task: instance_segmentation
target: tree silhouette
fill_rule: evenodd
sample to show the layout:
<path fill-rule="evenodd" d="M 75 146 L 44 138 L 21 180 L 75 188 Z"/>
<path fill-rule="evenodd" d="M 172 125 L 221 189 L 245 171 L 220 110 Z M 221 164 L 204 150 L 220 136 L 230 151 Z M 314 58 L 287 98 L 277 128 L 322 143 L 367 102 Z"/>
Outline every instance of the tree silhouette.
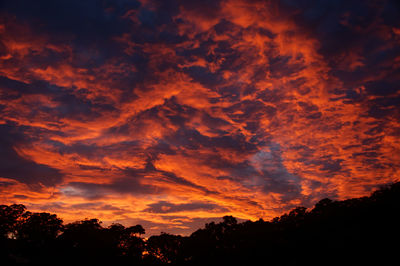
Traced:
<path fill-rule="evenodd" d="M 17 228 L 17 226 L 22 216 L 25 212 L 26 209 L 24 205 L 18 204 L 14 204 L 9 206 L 5 205 L 0 205 L 0 239 L 3 239 L 14 238 L 16 234 Z"/>
<path fill-rule="evenodd" d="M 56 215 L 47 213 L 31 213 L 22 205 L 0 205 L 0 255 L 2 265 L 167 265 L 258 265 L 262 262 L 267 265 L 398 265 L 398 253 L 400 234 L 399 220 L 400 204 L 400 182 L 376 190 L 371 196 L 338 201 L 323 199 L 316 203 L 313 209 L 298 207 L 270 221 L 259 220 L 240 223 L 232 216 L 225 216 L 220 223 L 213 222 L 185 237 L 164 233 L 152 236 L 145 240 L 142 236 L 146 232 L 141 225 L 126 227 L 120 224 L 113 224 L 105 228 L 98 219 L 87 219 L 64 225 Z"/>
<path fill-rule="evenodd" d="M 56 238 L 63 228 L 63 221 L 53 214 L 45 213 L 33 213 L 27 212 L 23 215 L 25 219 L 17 227 L 17 231 L 16 235 L 17 239 L 23 239 L 29 241 L 44 242 L 51 239 L 56 239 Z"/>
<path fill-rule="evenodd" d="M 141 225 L 137 225 L 126 228 L 120 224 L 113 224 L 104 230 L 112 242 L 112 247 L 115 251 L 114 256 L 120 257 L 120 261 L 124 261 L 126 263 L 129 261 L 139 263 L 141 262 L 145 244 L 143 240 L 140 236 L 145 233 L 144 229 Z"/>
<path fill-rule="evenodd" d="M 174 264 L 183 263 L 183 250 L 182 250 L 185 238 L 181 236 L 173 235 L 165 233 L 161 233 L 163 234 L 156 236 L 152 236 L 147 240 L 146 245 L 146 249 L 148 253 L 147 258 L 146 256 L 146 261 L 153 264 L 157 263 L 170 264 Z"/>

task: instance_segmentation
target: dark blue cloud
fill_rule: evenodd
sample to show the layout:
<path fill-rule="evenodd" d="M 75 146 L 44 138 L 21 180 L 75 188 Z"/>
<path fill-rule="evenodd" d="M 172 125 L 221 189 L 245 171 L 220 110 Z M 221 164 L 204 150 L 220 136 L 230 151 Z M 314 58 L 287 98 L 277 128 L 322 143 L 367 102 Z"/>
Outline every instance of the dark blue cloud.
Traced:
<path fill-rule="evenodd" d="M 50 84 L 47 82 L 39 80 L 34 80 L 29 83 L 30 84 L 10 79 L 0 75 L 0 87 L 9 93 L 0 96 L 3 99 L 15 99 L 22 98 L 26 95 L 45 95 L 51 99 L 55 104 L 55 106 L 38 105 L 34 106 L 29 106 L 31 118 L 34 118 L 40 112 L 53 115 L 52 117 L 83 120 L 84 119 L 94 119 L 102 116 L 104 112 L 110 112 L 116 110 L 115 106 L 100 102 L 93 102 L 81 97 L 79 97 L 68 89 Z"/>
<path fill-rule="evenodd" d="M 216 209 L 221 209 L 218 205 L 208 203 L 198 202 L 180 204 L 176 204 L 165 201 L 161 201 L 156 203 L 150 204 L 148 206 L 144 211 L 154 213 L 170 213 L 186 211 L 199 211 L 197 210 L 210 211 Z M 221 208 L 224 210 L 226 211 L 226 208 Z"/>
<path fill-rule="evenodd" d="M 20 156 L 15 149 L 15 145 L 20 144 L 29 144 L 30 139 L 25 136 L 22 128 L 18 128 L 12 125 L 7 124 L 0 125 L 0 176 L 11 179 L 14 179 L 20 182 L 30 185 L 34 185 L 41 184 L 45 186 L 54 186 L 62 182 L 64 175 L 57 169 L 52 168 L 46 165 L 35 163 L 35 162 Z"/>

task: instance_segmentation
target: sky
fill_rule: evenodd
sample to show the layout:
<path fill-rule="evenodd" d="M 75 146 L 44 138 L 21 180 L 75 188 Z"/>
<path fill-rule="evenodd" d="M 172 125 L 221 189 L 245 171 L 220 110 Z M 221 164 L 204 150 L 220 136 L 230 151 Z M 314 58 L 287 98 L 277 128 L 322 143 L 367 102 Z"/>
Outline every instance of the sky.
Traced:
<path fill-rule="evenodd" d="M 364 1 L 338 0 L 284 0 L 280 1 L 208 0 L 197 1 L 171 0 L 1 0 L 0 5 L 0 204 L 22 203 L 31 211 L 55 213 L 66 222 L 98 217 L 105 225 L 117 222 L 126 225 L 141 224 L 149 234 L 168 233 L 189 234 L 209 221 L 219 221 L 224 215 L 232 215 L 240 220 L 268 220 L 299 206 L 311 207 L 323 197 L 337 200 L 365 196 L 380 186 L 400 180 L 400 3 L 395 0 Z"/>

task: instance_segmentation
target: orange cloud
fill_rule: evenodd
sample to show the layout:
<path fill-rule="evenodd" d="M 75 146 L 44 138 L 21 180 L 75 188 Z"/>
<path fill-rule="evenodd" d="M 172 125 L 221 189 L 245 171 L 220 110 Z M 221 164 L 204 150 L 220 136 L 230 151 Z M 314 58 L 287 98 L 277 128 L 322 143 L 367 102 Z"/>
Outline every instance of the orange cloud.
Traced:
<path fill-rule="evenodd" d="M 4 157 L 14 163 L 11 168 L 0 164 L 0 178 L 1 200 L 5 203 L 21 202 L 33 210 L 56 212 L 68 221 L 95 216 L 108 222 L 143 222 L 154 232 L 169 230 L 188 233 L 200 222 L 230 214 L 243 219 L 272 218 L 298 205 L 310 206 L 323 197 L 342 199 L 366 195 L 376 186 L 398 180 L 400 155 L 398 105 L 400 94 L 398 89 L 399 27 L 381 18 L 364 21 L 357 14 L 359 9 L 309 10 L 300 4 L 259 1 L 222 0 L 205 5 L 194 1 L 176 3 L 176 8 L 166 9 L 161 2 L 143 1 L 141 6 L 128 7 L 121 12 L 116 8 L 93 7 L 93 19 L 89 23 L 86 16 L 76 15 L 80 28 L 45 14 L 34 19 L 23 13 L 21 22 L 12 17 L 13 9 L 0 24 L 1 45 L 0 50 L 0 132 Z M 33 178 L 25 177 L 24 167 L 32 172 Z M 30 21 L 41 21 L 42 28 Z"/>

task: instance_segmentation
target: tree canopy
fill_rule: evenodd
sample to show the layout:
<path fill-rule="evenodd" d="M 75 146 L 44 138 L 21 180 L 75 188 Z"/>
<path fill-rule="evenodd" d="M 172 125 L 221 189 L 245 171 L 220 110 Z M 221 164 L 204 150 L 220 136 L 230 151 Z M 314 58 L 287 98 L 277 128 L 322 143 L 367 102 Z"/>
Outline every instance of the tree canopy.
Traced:
<path fill-rule="evenodd" d="M 113 224 L 105 228 L 98 219 L 87 219 L 66 224 L 54 214 L 46 213 L 31 213 L 22 204 L 0 205 L 0 253 L 2 265 L 184 265 L 259 265 L 261 261 L 263 265 L 398 265 L 397 253 L 399 246 L 398 241 L 400 234 L 398 214 L 400 210 L 400 183 L 396 183 L 373 192 L 370 196 L 339 201 L 328 199 L 322 199 L 311 209 L 298 207 L 285 214 L 270 221 L 259 220 L 239 223 L 233 216 L 225 216 L 220 223 L 211 222 L 188 236 L 182 236 L 165 233 L 144 239 L 145 229 L 140 225 L 126 227 L 121 224 Z"/>

